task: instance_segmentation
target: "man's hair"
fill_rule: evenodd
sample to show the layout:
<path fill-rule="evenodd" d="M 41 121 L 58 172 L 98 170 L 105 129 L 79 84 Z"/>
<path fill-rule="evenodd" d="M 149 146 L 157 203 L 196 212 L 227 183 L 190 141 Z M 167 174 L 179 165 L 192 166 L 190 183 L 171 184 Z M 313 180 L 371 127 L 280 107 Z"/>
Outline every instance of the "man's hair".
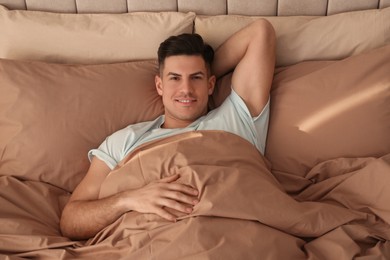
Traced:
<path fill-rule="evenodd" d="M 171 56 L 184 55 L 190 55 L 201 56 L 204 60 L 207 68 L 210 73 L 211 66 L 214 56 L 214 51 L 212 47 L 208 44 L 203 41 L 202 37 L 198 34 L 191 34 L 185 33 L 180 35 L 170 37 L 160 44 L 158 51 L 158 60 L 160 71 L 161 73 L 166 58 Z"/>

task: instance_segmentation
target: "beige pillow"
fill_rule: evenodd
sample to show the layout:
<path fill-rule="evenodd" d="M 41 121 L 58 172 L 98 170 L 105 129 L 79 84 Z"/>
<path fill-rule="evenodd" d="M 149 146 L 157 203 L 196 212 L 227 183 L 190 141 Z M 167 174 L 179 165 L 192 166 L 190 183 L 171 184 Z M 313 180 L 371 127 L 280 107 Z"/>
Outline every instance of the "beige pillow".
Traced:
<path fill-rule="evenodd" d="M 390 7 L 385 9 L 360 11 L 345 13 L 322 17 L 310 17 L 306 16 L 296 17 L 263 17 L 271 22 L 275 29 L 277 38 L 277 46 L 276 50 L 277 62 L 277 66 L 282 66 L 291 65 L 302 61 L 315 60 L 319 60 L 340 59 L 385 45 L 390 43 Z M 232 34 L 260 17 L 252 17 L 232 15 L 225 15 L 223 16 L 198 16 L 195 20 L 195 32 L 203 36 L 207 42 L 216 48 L 226 40 Z"/>
<path fill-rule="evenodd" d="M 52 64 L 40 62 L 0 60 L 0 153 L 1 157 L 0 170 L 0 175 L 7 175 L 16 176 L 23 179 L 47 182 L 71 192 L 84 175 L 89 166 L 87 155 L 88 150 L 98 147 L 108 135 L 130 124 L 141 121 L 151 120 L 163 113 L 162 101 L 155 89 L 154 77 L 157 72 L 157 63 L 153 61 L 146 61 L 101 65 L 72 65 Z"/>
<path fill-rule="evenodd" d="M 279 177 L 286 175 L 304 177 L 312 167 L 321 162 L 340 157 L 380 157 L 390 152 L 390 44 L 384 47 L 339 61 L 317 61 L 305 62 L 288 67 L 276 73 L 271 93 L 271 108 L 269 129 L 266 150 L 266 157 L 271 161 L 274 174 Z"/>
<path fill-rule="evenodd" d="M 92 64 L 151 59 L 156 59 L 159 44 L 169 36 L 184 33 L 192 33 L 195 13 L 162 12 L 158 13 L 94 14 L 67 14 L 33 11 L 8 10 L 0 5 L 0 58 L 37 60 L 64 63 L 75 63 Z"/>

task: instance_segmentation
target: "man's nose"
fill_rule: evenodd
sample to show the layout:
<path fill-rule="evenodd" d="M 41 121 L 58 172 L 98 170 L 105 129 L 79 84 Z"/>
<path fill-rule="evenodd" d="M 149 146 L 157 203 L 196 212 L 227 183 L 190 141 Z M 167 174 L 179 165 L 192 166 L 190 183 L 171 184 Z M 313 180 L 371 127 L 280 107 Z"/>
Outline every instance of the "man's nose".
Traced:
<path fill-rule="evenodd" d="M 188 79 L 186 79 L 182 81 L 182 83 L 181 90 L 185 93 L 191 93 L 193 91 L 193 87 L 191 81 Z"/>

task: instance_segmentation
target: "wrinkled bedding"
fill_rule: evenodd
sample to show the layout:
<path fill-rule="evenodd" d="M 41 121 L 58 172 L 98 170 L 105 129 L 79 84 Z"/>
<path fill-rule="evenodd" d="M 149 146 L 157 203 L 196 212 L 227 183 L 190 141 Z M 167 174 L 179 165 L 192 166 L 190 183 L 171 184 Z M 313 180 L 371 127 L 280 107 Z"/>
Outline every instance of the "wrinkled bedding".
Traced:
<path fill-rule="evenodd" d="M 44 182 L 28 181 L 4 175 L 0 179 L 0 259 L 18 259 L 23 257 L 45 259 L 264 259 L 357 259 L 372 255 L 376 259 L 390 259 L 390 202 L 390 191 L 387 187 L 390 182 L 390 154 L 377 158 L 339 158 L 323 162 L 312 168 L 308 175 L 313 183 L 292 197 L 271 173 L 269 163 L 252 144 L 234 134 L 218 131 L 194 131 L 150 142 L 138 148 L 124 159 L 117 168 L 108 175 L 101 188 L 100 197 L 105 197 L 126 189 L 133 189 L 178 172 L 181 176 L 177 181 L 196 187 L 200 192 L 200 201 L 191 215 L 181 216 L 176 223 L 171 223 L 153 214 L 143 214 L 135 212 L 128 212 L 88 241 L 72 241 L 62 236 L 59 230 L 59 220 L 62 208 L 71 194 Z"/>
<path fill-rule="evenodd" d="M 258 7 L 261 1 L 251 1 L 243 15 L 233 15 L 235 6 L 229 0 L 229 6 L 216 2 L 207 7 L 207 13 L 216 11 L 215 7 L 226 9 L 228 15 L 200 15 L 196 6 L 203 7 L 201 1 L 171 7 L 174 12 L 111 13 L 113 5 L 134 8 L 137 2 L 144 7 L 145 1 L 98 1 L 61 1 L 67 4 L 48 1 L 0 1 L 0 259 L 208 259 L 337 259 L 390 259 L 390 155 L 390 15 L 389 0 L 368 6 L 349 4 L 320 3 L 316 1 L 305 6 L 279 1 L 273 7 L 265 0 L 266 9 Z M 261 16 L 252 16 L 252 9 L 264 12 L 269 6 L 278 17 L 266 16 L 274 27 L 277 39 L 276 68 L 271 91 L 270 118 L 265 158 L 249 143 L 235 135 L 216 131 L 191 132 L 147 143 L 129 155 L 108 175 L 101 188 L 100 197 L 105 197 L 122 190 L 136 188 L 175 173 L 181 176 L 177 181 L 196 187 L 200 192 L 200 202 L 191 214 L 180 216 L 176 223 L 169 222 L 153 214 L 126 213 L 89 240 L 73 241 L 61 235 L 59 224 L 62 210 L 74 189 L 89 169 L 87 151 L 97 147 L 110 134 L 131 124 L 152 120 L 164 112 L 162 101 L 155 89 L 155 76 L 158 71 L 156 51 L 159 43 L 171 35 L 196 32 L 215 48 L 236 31 Z M 231 72 L 216 81 L 217 86 L 210 98 L 210 109 L 219 106 L 231 92 Z M 110 13 L 83 13 L 101 6 Z M 63 13 L 70 4 L 78 14 Z M 152 2 L 153 10 L 161 5 Z M 195 12 L 182 13 L 183 8 Z"/>

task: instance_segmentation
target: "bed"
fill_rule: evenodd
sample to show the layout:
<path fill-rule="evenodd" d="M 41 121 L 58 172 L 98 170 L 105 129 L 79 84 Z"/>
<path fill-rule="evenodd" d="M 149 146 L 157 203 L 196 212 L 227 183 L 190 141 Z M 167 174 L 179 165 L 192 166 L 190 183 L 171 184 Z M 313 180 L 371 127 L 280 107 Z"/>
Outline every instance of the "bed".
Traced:
<path fill-rule="evenodd" d="M 0 0 L 0 259 L 390 259 L 390 100 L 390 0 L 338 1 L 334 0 L 214 1 L 167 0 L 163 1 L 119 0 Z M 277 39 L 275 72 L 271 94 L 271 110 L 266 149 L 264 157 L 247 142 L 232 134 L 218 131 L 198 131 L 185 133 L 147 143 L 130 154 L 108 175 L 101 188 L 99 197 L 106 197 L 119 191 L 141 186 L 158 179 L 179 172 L 186 183 L 190 183 L 200 191 L 200 201 L 191 214 L 172 224 L 152 214 L 129 212 L 88 240 L 74 241 L 62 235 L 59 226 L 62 209 L 89 166 L 88 151 L 99 146 L 108 135 L 130 124 L 154 119 L 163 112 L 163 106 L 154 86 L 154 76 L 157 72 L 156 51 L 160 42 L 169 36 L 186 32 L 198 33 L 215 48 L 236 31 L 260 17 L 268 19 L 275 28 Z M 218 79 L 216 89 L 210 99 L 210 107 L 218 107 L 229 93 L 231 72 Z"/>

